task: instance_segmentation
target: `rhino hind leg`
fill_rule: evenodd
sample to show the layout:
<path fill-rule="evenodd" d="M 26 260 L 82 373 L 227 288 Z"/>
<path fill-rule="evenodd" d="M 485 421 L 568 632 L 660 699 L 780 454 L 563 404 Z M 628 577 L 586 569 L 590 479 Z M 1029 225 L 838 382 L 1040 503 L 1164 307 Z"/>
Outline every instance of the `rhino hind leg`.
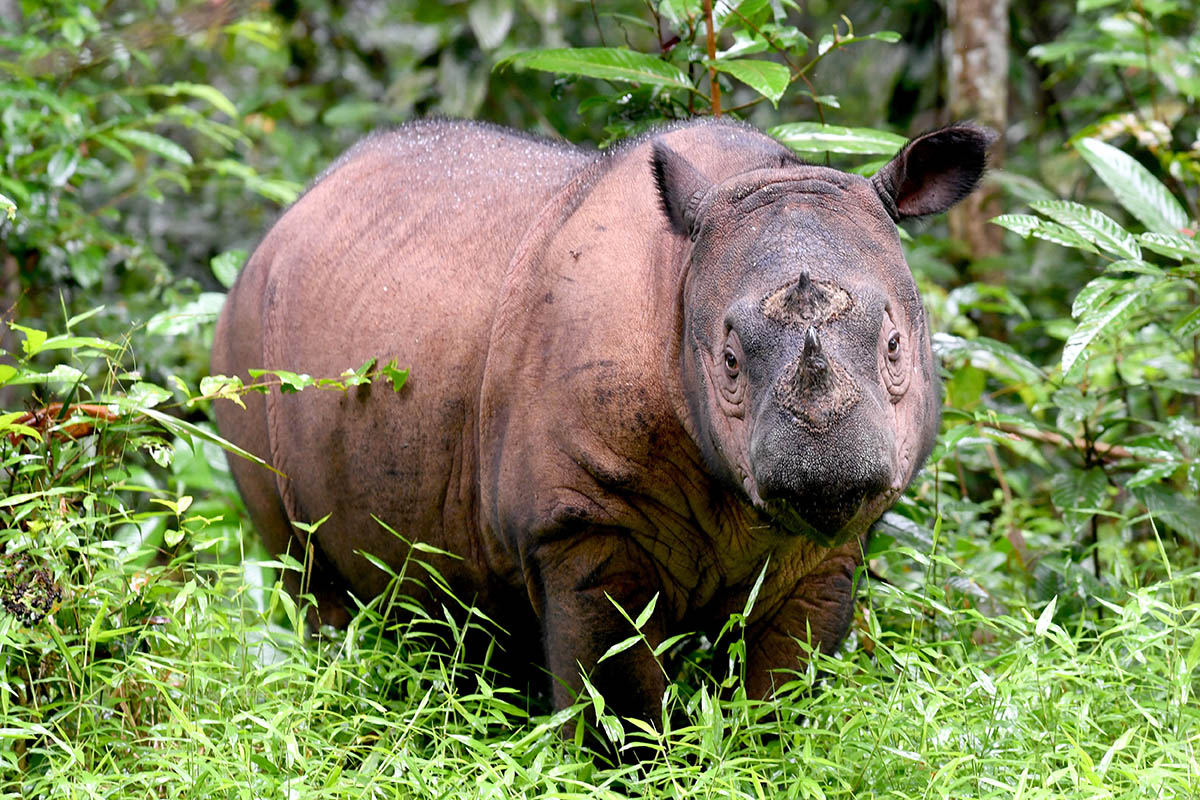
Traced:
<path fill-rule="evenodd" d="M 750 697 L 769 699 L 778 687 L 792 679 L 792 674 L 803 667 L 807 655 L 802 641 L 830 656 L 843 640 L 853 619 L 854 599 L 854 573 L 861 564 L 866 537 L 850 541 L 832 551 L 819 566 L 800 581 L 775 615 L 747 631 L 746 689 Z"/>
<path fill-rule="evenodd" d="M 294 597 L 309 593 L 316 603 L 308 609 L 308 624 L 315 632 L 323 624 L 344 627 L 349 624 L 348 595 L 339 586 L 344 584 L 315 548 L 306 548 L 291 525 L 279 493 L 275 475 L 264 467 L 230 453 L 228 459 L 240 493 L 268 552 L 275 556 L 286 553 L 304 565 L 304 573 L 285 569 L 282 578 L 285 588 Z M 244 399 L 246 410 L 229 408 L 220 403 L 216 405 L 220 430 L 229 440 L 251 444 L 250 450 L 259 454 L 266 449 L 266 426 L 261 424 L 261 430 L 253 430 L 256 421 L 265 419 L 265 398 L 256 394 L 247 394 Z"/>

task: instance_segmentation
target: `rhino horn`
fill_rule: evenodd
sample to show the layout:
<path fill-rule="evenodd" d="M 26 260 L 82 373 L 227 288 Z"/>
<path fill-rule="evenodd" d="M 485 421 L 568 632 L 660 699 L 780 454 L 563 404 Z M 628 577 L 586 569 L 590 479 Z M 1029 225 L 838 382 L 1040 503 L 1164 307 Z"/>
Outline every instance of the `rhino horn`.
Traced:
<path fill-rule="evenodd" d="M 815 326 L 810 326 L 806 334 L 802 355 L 803 370 L 807 384 L 812 385 L 822 383 L 828 372 L 829 366 L 826 358 Z"/>

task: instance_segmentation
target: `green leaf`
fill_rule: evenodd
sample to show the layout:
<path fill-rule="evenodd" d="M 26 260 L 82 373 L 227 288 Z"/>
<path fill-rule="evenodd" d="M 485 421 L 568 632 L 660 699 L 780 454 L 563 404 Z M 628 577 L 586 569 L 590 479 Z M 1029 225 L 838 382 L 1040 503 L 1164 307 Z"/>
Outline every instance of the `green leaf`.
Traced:
<path fill-rule="evenodd" d="M 373 124 L 381 116 L 382 108 L 378 103 L 365 100 L 349 100 L 329 107 L 322 115 L 321 119 L 323 124 L 332 128 L 355 127 Z"/>
<path fill-rule="evenodd" d="M 730 60 L 734 58 L 763 52 L 769 49 L 769 43 L 763 38 L 747 30 L 735 30 L 733 34 L 733 44 L 725 50 L 716 52 L 718 59 Z"/>
<path fill-rule="evenodd" d="M 1200 520 L 1200 505 L 1195 500 L 1185 497 L 1173 488 L 1160 485 L 1149 485 L 1136 488 L 1133 492 L 1146 507 L 1150 514 L 1157 523 L 1165 524 L 1193 543 L 1200 543 L 1200 529 L 1195 521 Z"/>
<path fill-rule="evenodd" d="M 1107 483 L 1103 470 L 1096 466 L 1087 470 L 1073 469 L 1061 473 L 1054 478 L 1051 489 L 1051 502 L 1062 514 L 1068 525 L 1075 528 L 1089 520 L 1105 503 Z"/>
<path fill-rule="evenodd" d="M 1044 376 L 1043 371 L 1009 345 L 986 337 L 967 339 L 947 333 L 937 332 L 932 338 L 933 351 L 942 359 L 958 357 L 979 368 L 1013 383 L 1034 384 L 1040 382 Z"/>
<path fill-rule="evenodd" d="M 165 429 L 190 443 L 192 437 L 198 438 L 218 446 L 225 450 L 266 468 L 277 474 L 282 474 L 262 459 L 203 427 L 187 421 L 161 412 L 153 408 L 143 407 L 141 413 L 157 422 Z"/>
<path fill-rule="evenodd" d="M 993 217 L 990 221 L 994 224 L 1005 228 L 1027 238 L 1033 235 L 1034 231 L 1044 222 L 1034 215 L 1022 214 L 1005 214 Z"/>
<path fill-rule="evenodd" d="M 1141 469 L 1125 483 L 1125 489 L 1131 489 L 1152 484 L 1156 484 L 1170 477 L 1181 465 L 1177 462 L 1152 464 Z"/>
<path fill-rule="evenodd" d="M 60 187 L 66 184 L 74 174 L 80 162 L 79 154 L 76 150 L 60 149 L 54 153 L 46 167 L 46 176 L 51 186 Z"/>
<path fill-rule="evenodd" d="M 400 392 L 404 386 L 409 375 L 409 370 L 398 368 L 396 359 L 393 359 L 380 367 L 380 372 L 391 384 L 394 392 Z"/>
<path fill-rule="evenodd" d="M 635 628 L 640 631 L 644 628 L 652 615 L 655 609 L 659 594 L 655 593 L 633 623 Z"/>
<path fill-rule="evenodd" d="M 0 364 L 0 386 L 1 386 L 9 382 L 17 373 L 17 369 L 11 365 L 4 364 Z"/>
<path fill-rule="evenodd" d="M 202 378 L 199 385 L 201 396 L 207 398 L 223 398 L 233 402 L 244 409 L 245 405 L 240 396 L 246 390 L 240 376 L 210 375 Z M 189 405 L 193 403 L 197 398 L 190 398 Z"/>
<path fill-rule="evenodd" d="M 170 391 L 155 384 L 144 382 L 136 382 L 128 391 L 125 400 L 127 401 L 129 410 L 154 407 L 170 399 L 172 395 Z"/>
<path fill-rule="evenodd" d="M 1058 596 L 1056 594 L 1050 601 L 1039 616 L 1035 626 L 1035 635 L 1039 637 L 1045 636 L 1053 620 L 1054 613 L 1056 609 Z"/>
<path fill-rule="evenodd" d="M 770 61 L 742 59 L 712 61 L 716 69 L 727 74 L 748 85 L 776 105 L 785 92 L 790 82 L 790 73 L 787 66 Z"/>
<path fill-rule="evenodd" d="M 1150 232 L 1140 234 L 1138 239 L 1142 245 L 1156 253 L 1172 258 L 1178 261 L 1195 260 L 1200 260 L 1200 245 L 1194 239 L 1176 234 L 1166 234 Z"/>
<path fill-rule="evenodd" d="M 185 166 L 190 166 L 194 163 L 191 155 L 184 148 L 164 137 L 151 132 L 137 129 L 118 129 L 112 133 L 116 138 L 152 152 L 166 159 Z"/>
<path fill-rule="evenodd" d="M 0 194 L 0 212 L 3 212 L 7 219 L 11 220 L 15 219 L 17 207 L 16 203 L 5 195 Z"/>
<path fill-rule="evenodd" d="M 637 644 L 642 640 L 640 633 L 627 638 L 611 646 L 605 652 L 597 661 L 598 664 L 624 651 Z"/>
<path fill-rule="evenodd" d="M 890 132 L 866 128 L 855 128 L 827 125 L 811 122 L 782 124 L 769 129 L 768 133 L 795 151 L 804 153 L 835 152 L 839 153 L 892 155 L 905 145 L 906 139 Z"/>
<path fill-rule="evenodd" d="M 1184 337 L 1189 337 L 1200 333 L 1200 305 L 1190 312 L 1174 326 L 1173 331 L 1177 336 Z"/>
<path fill-rule="evenodd" d="M 563 48 L 526 51 L 514 55 L 497 63 L 496 70 L 511 65 L 551 72 L 627 82 L 647 84 L 692 91 L 692 86 L 686 74 L 677 67 L 662 59 L 625 48 L 592 47 L 588 48 Z"/>
<path fill-rule="evenodd" d="M 224 252 L 212 258 L 210 262 L 210 266 L 215 277 L 227 289 L 232 288 L 240 270 L 248 255 L 245 250 L 238 249 Z"/>
<path fill-rule="evenodd" d="M 1163 234 L 1175 234 L 1188 225 L 1187 215 L 1180 203 L 1149 171 L 1133 158 L 1119 149 L 1097 139 L 1083 139 L 1075 143 L 1075 147 L 1113 193 L 1122 206 L 1151 231 Z"/>
<path fill-rule="evenodd" d="M 514 16 L 513 0 L 472 0 L 467 10 L 467 15 L 470 26 L 480 46 L 485 50 L 493 50 L 503 43 L 513 22 Z"/>
<path fill-rule="evenodd" d="M 1029 215 L 1009 214 L 993 218 L 991 222 L 1013 231 L 1027 238 L 1031 236 L 1064 246 L 1095 254 L 1099 252 L 1091 243 L 1069 228 L 1054 222 L 1045 220 Z"/>
<path fill-rule="evenodd" d="M 39 350 L 90 349 L 104 351 L 111 351 L 120 349 L 120 345 L 106 340 L 94 337 L 83 337 L 64 335 L 59 335 L 43 340 Z"/>
<path fill-rule="evenodd" d="M 146 330 L 152 334 L 166 336 L 192 334 L 201 326 L 216 319 L 220 312 L 226 296 L 218 292 L 203 292 L 194 299 L 181 307 L 164 310 L 154 315 L 147 323 Z"/>
<path fill-rule="evenodd" d="M 84 32 L 77 19 L 67 18 L 62 23 L 61 31 L 64 38 L 73 48 L 78 47 L 83 43 L 84 37 Z"/>
<path fill-rule="evenodd" d="M 679 28 L 687 25 L 689 21 L 698 17 L 702 12 L 702 6 L 700 0 L 662 0 L 658 5 L 659 12 L 668 19 L 673 27 Z"/>
<path fill-rule="evenodd" d="M 84 377 L 84 373 L 80 370 L 67 364 L 58 364 L 48 372 L 43 373 L 37 372 L 24 372 L 9 380 L 9 383 L 16 385 L 26 385 L 42 383 L 49 383 L 55 393 L 59 393 L 67 391 L 80 382 Z"/>
<path fill-rule="evenodd" d="M 1110 302 L 1086 314 L 1081 320 L 1064 347 L 1062 359 L 1062 373 L 1066 376 L 1095 339 L 1102 334 L 1115 332 L 1122 320 L 1138 307 L 1156 280 L 1150 277 L 1144 277 L 1126 283 L 1128 289 Z"/>
<path fill-rule="evenodd" d="M 187 95 L 206 101 L 219 111 L 234 119 L 239 116 L 236 106 L 218 89 L 210 85 L 185 82 L 176 82 L 169 85 L 157 85 L 146 87 L 145 92 L 160 94 L 167 96 Z"/>
<path fill-rule="evenodd" d="M 38 329 L 24 326 L 11 322 L 9 324 L 10 328 L 24 334 L 24 339 L 22 342 L 22 347 L 24 352 L 27 357 L 31 357 L 37 354 L 42 348 L 43 343 L 47 340 L 47 333 Z"/>
<path fill-rule="evenodd" d="M 1036 201 L 1030 204 L 1032 208 L 1070 229 L 1108 253 L 1124 259 L 1141 259 L 1141 252 L 1136 240 L 1131 234 L 1109 217 L 1100 212 L 1078 203 L 1062 200 Z"/>
<path fill-rule="evenodd" d="M 317 384 L 317 380 L 307 373 L 297 373 L 285 370 L 249 369 L 247 374 L 256 379 L 264 375 L 271 375 L 279 379 L 279 389 L 283 394 L 296 393 Z"/>
<path fill-rule="evenodd" d="M 1128 279 L 1115 278 L 1110 276 L 1101 276 L 1092 280 L 1080 290 L 1072 304 L 1072 317 L 1078 319 L 1095 310 L 1095 308 L 1108 300 L 1113 292 L 1124 287 L 1128 283 Z"/>

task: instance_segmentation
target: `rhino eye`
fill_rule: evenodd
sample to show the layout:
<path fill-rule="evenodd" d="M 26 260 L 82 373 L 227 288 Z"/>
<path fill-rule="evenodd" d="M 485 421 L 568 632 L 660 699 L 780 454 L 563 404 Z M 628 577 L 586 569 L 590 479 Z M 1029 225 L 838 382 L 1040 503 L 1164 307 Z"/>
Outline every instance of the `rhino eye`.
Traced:
<path fill-rule="evenodd" d="M 880 354 L 879 367 L 884 384 L 890 395 L 893 403 L 898 402 L 907 390 L 911 375 L 903 349 L 903 337 L 889 309 L 885 309 L 885 318 L 881 327 L 879 340 Z"/>
<path fill-rule="evenodd" d="M 736 378 L 739 371 L 739 362 L 736 356 L 732 350 L 727 348 L 724 354 L 724 363 L 727 376 L 731 378 Z"/>
<path fill-rule="evenodd" d="M 744 412 L 743 403 L 746 387 L 746 380 L 740 373 L 743 352 L 739 337 L 735 331 L 729 330 L 726 335 L 725 345 L 720 357 L 721 369 L 716 377 L 720 396 L 725 404 L 725 411 L 732 416 L 741 417 Z"/>

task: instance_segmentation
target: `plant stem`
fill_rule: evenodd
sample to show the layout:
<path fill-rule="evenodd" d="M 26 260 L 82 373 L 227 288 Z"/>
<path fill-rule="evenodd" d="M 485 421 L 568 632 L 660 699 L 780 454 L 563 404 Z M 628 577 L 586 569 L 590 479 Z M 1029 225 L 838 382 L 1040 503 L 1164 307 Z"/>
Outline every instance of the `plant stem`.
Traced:
<path fill-rule="evenodd" d="M 713 0 L 705 0 L 704 5 L 705 16 L 707 25 L 707 50 L 709 62 L 709 72 L 711 92 L 711 104 L 713 117 L 721 117 L 721 104 L 720 87 L 717 78 L 715 63 L 716 58 L 715 45 L 715 30 L 713 18 Z"/>

